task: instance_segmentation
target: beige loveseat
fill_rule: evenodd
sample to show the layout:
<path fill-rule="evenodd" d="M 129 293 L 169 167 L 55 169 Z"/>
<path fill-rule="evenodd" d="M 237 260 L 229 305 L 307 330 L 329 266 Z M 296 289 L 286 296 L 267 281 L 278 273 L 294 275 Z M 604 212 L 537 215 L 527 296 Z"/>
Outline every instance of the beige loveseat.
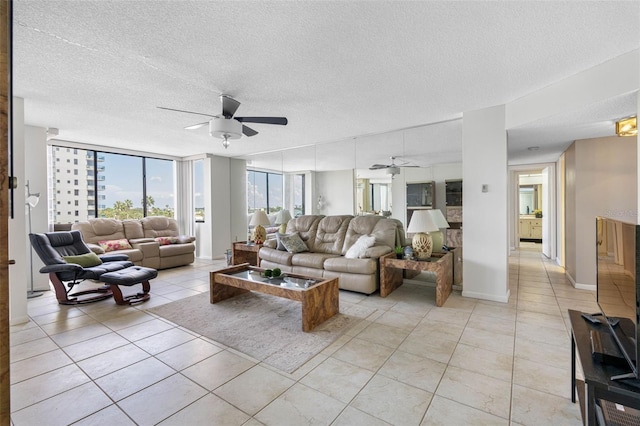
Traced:
<path fill-rule="evenodd" d="M 111 253 L 127 254 L 130 260 L 137 265 L 158 269 L 163 269 L 190 264 L 195 260 L 195 238 L 179 234 L 178 226 L 175 219 L 159 216 L 135 220 L 122 220 L 99 218 L 73 224 L 72 229 L 80 231 L 86 244 L 97 254 L 102 254 L 107 250 L 115 248 Z M 121 245 L 121 240 L 126 240 L 131 248 Z"/>
<path fill-rule="evenodd" d="M 380 257 L 394 251 L 394 246 L 404 244 L 404 230 L 401 222 L 379 216 L 352 216 L 348 215 L 336 216 L 305 215 L 290 220 L 287 225 L 287 234 L 298 233 L 310 251 L 295 253 L 276 249 L 277 240 L 267 240 L 259 252 L 261 268 L 279 268 L 284 272 L 291 272 L 315 277 L 332 278 L 339 277 L 339 288 L 367 294 L 371 294 L 379 288 L 380 272 Z M 348 258 L 344 256 L 362 235 L 375 235 L 375 244 L 367 249 L 362 258 Z"/>

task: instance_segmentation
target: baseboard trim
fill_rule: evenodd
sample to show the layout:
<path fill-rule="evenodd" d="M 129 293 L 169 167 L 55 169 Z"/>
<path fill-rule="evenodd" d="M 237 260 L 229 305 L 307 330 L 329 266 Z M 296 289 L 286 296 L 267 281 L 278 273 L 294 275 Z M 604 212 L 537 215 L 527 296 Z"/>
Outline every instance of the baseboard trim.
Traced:
<path fill-rule="evenodd" d="M 23 324 L 29 322 L 29 317 L 27 316 L 21 316 L 23 317 L 14 318 L 10 320 L 10 326 L 13 326 Z"/>
<path fill-rule="evenodd" d="M 462 289 L 462 296 L 465 297 L 473 298 L 492 301 L 506 303 L 508 303 L 510 294 L 510 290 L 508 290 L 504 296 L 471 291 Z"/>
<path fill-rule="evenodd" d="M 584 284 L 576 282 L 571 275 L 566 272 L 565 273 L 565 274 L 567 278 L 570 282 L 572 286 L 573 287 L 577 289 L 583 290 L 596 291 L 596 285 Z"/>

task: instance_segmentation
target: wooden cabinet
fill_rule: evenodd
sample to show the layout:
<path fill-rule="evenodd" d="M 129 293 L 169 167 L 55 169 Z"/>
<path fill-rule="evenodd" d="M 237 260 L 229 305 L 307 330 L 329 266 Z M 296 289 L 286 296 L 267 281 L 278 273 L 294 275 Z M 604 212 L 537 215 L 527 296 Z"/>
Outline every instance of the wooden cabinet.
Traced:
<path fill-rule="evenodd" d="M 446 218 L 450 226 L 450 228 L 446 230 L 446 239 L 445 244 L 450 247 L 462 247 L 462 179 L 456 179 L 454 180 L 445 180 Z"/>
<path fill-rule="evenodd" d="M 536 218 L 521 218 L 519 222 L 519 238 L 527 240 L 542 240 L 542 219 Z"/>
<path fill-rule="evenodd" d="M 259 266 L 260 261 L 259 258 L 259 251 L 263 244 L 249 244 L 245 242 L 234 242 L 232 252 L 232 264 L 236 265 L 244 263 L 248 263 L 253 266 Z"/>

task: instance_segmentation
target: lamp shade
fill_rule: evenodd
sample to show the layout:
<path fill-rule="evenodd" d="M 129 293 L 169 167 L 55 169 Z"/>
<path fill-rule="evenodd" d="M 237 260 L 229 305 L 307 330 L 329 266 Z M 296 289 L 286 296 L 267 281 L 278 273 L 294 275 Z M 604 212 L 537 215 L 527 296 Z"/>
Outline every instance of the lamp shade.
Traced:
<path fill-rule="evenodd" d="M 278 225 L 287 224 L 290 219 L 292 218 L 289 211 L 285 209 L 279 211 L 276 217 L 275 224 Z"/>
<path fill-rule="evenodd" d="M 256 225 L 266 226 L 270 225 L 270 222 L 268 217 L 266 213 L 262 210 L 258 210 L 253 213 L 249 225 L 252 226 L 258 226 Z"/>
<path fill-rule="evenodd" d="M 428 211 L 434 223 L 439 229 L 446 228 L 450 228 L 450 226 L 444 216 L 440 209 L 433 209 Z"/>
<path fill-rule="evenodd" d="M 439 230 L 438 226 L 434 222 L 428 210 L 415 210 L 412 215 L 409 225 L 407 229 L 407 233 L 425 233 Z"/>

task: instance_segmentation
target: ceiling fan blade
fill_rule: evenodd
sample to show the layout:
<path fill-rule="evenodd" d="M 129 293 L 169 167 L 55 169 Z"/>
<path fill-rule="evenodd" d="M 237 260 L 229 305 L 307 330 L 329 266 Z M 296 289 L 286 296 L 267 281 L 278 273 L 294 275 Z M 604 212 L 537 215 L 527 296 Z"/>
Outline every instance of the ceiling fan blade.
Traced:
<path fill-rule="evenodd" d="M 198 129 L 209 124 L 209 121 L 205 122 L 199 123 L 196 124 L 184 127 L 185 130 L 193 130 Z"/>
<path fill-rule="evenodd" d="M 242 127 L 242 132 L 245 136 L 250 137 L 255 135 L 259 133 L 258 132 L 244 125 Z"/>
<path fill-rule="evenodd" d="M 288 123 L 287 117 L 235 117 L 235 119 L 241 122 L 245 122 L 258 123 L 266 124 L 287 125 Z"/>
<path fill-rule="evenodd" d="M 397 165 L 394 167 L 409 167 L 414 168 L 421 167 L 417 165 L 403 164 L 401 165 Z"/>
<path fill-rule="evenodd" d="M 160 109 L 172 111 L 187 113 L 192 114 L 201 115 L 209 117 L 218 117 L 215 115 L 202 113 L 190 111 L 183 110 L 170 108 L 158 106 L 157 108 Z"/>
<path fill-rule="evenodd" d="M 222 109 L 222 113 L 225 118 L 232 118 L 241 103 L 232 98 L 227 95 L 221 95 Z"/>
<path fill-rule="evenodd" d="M 388 165 L 377 164 L 373 164 L 369 169 L 370 170 L 376 170 L 386 168 L 392 167 Z"/>

